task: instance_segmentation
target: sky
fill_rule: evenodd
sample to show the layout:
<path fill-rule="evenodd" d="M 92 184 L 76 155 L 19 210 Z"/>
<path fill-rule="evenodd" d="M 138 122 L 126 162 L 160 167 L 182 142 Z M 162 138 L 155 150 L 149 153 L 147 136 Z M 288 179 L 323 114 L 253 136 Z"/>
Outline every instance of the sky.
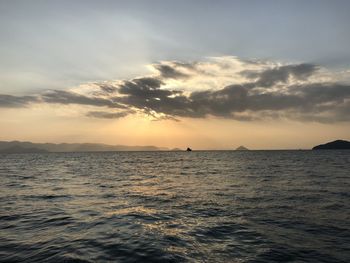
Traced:
<path fill-rule="evenodd" d="M 37 142 L 92 142 L 131 145 L 153 145 L 172 148 L 217 149 L 233 149 L 241 145 L 254 149 L 306 149 L 318 144 L 337 139 L 350 139 L 350 29 L 350 2 L 338 0 L 250 1 L 166 1 L 147 0 L 139 1 L 42 1 L 0 0 L 0 140 L 23 140 Z"/>

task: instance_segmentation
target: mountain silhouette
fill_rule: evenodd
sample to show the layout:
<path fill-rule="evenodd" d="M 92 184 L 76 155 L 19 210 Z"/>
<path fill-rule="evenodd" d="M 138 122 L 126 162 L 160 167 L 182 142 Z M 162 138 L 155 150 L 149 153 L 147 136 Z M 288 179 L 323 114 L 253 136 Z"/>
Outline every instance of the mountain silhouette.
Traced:
<path fill-rule="evenodd" d="M 94 152 L 99 151 L 103 152 L 106 151 L 153 151 L 170 150 L 167 148 L 162 148 L 154 146 L 136 146 L 114 145 L 101 144 L 87 143 L 62 143 L 58 144 L 52 143 L 34 143 L 30 142 L 10 141 L 0 141 L 0 152 L 8 151 L 19 152 L 37 152 L 41 151 L 46 152 Z"/>
<path fill-rule="evenodd" d="M 8 148 L 2 149 L 0 149 L 0 153 L 14 153 L 12 154 L 19 153 L 44 153 L 48 152 L 47 150 L 35 148 L 25 148 L 18 145 L 16 145 Z"/>

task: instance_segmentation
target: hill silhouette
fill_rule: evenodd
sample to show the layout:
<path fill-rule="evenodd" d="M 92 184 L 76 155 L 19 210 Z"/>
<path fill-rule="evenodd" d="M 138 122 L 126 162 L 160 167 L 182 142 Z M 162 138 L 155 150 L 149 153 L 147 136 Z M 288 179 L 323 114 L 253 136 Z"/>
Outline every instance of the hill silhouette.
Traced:
<path fill-rule="evenodd" d="M 334 149 L 350 149 L 350 143 L 349 141 L 341 140 L 337 140 L 324 144 L 318 145 L 312 148 L 314 150 Z"/>

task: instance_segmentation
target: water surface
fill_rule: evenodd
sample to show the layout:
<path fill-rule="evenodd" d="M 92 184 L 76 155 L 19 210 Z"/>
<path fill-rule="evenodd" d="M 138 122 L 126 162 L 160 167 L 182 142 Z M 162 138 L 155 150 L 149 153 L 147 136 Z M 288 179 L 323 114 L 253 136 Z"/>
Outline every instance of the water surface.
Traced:
<path fill-rule="evenodd" d="M 350 262 L 350 151 L 259 151 L 237 152 L 214 151 L 210 152 L 137 152 L 17 154 L 0 155 L 0 261 L 5 262 L 104 262 L 108 261 L 119 262 Z"/>

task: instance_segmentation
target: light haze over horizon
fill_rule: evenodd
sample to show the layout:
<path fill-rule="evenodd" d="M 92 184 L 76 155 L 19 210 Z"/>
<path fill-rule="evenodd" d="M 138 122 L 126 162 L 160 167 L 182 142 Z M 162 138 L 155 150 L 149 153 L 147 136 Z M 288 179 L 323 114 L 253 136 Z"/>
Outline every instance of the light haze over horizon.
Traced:
<path fill-rule="evenodd" d="M 152 145 L 171 148 L 218 149 L 233 149 L 241 145 L 251 149 L 303 149 L 335 139 L 350 140 L 350 16 L 350 1 L 331 1 L 164 1 L 6 1 L 0 0 L 0 140 L 14 140 L 38 142 L 85 142 L 130 145 Z"/>

